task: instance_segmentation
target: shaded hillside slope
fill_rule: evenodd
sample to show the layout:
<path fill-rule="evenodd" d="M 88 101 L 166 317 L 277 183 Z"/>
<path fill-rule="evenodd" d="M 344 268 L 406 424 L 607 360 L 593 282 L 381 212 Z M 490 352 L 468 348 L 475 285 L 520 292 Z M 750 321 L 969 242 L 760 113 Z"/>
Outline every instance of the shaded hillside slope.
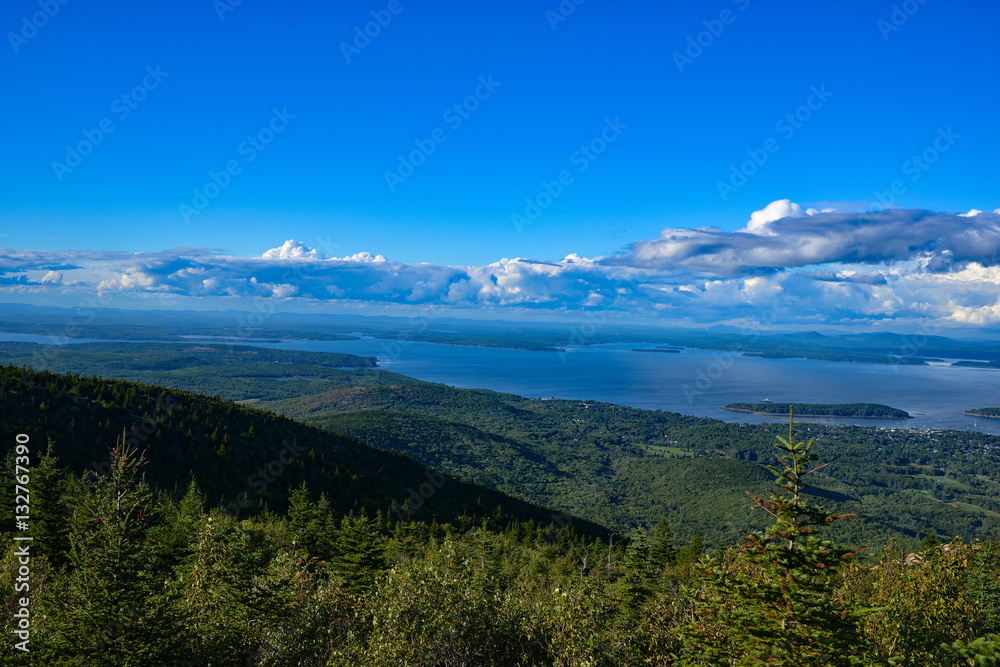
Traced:
<path fill-rule="evenodd" d="M 433 473 L 410 458 L 397 453 L 378 450 L 356 440 L 296 422 L 291 419 L 225 401 L 147 385 L 0 367 L 0 422 L 5 433 L 2 452 L 12 452 L 15 433 L 29 434 L 33 456 L 40 456 L 49 440 L 62 465 L 77 473 L 90 469 L 101 472 L 116 435 L 124 433 L 127 441 L 143 451 L 149 462 L 144 474 L 154 488 L 181 492 L 193 478 L 205 493 L 210 505 L 219 503 L 236 515 L 252 514 L 264 507 L 280 513 L 286 511 L 288 492 L 305 481 L 313 492 L 327 494 L 333 513 L 367 510 L 368 515 L 393 513 L 417 520 L 453 521 L 458 516 L 482 517 L 495 515 L 547 525 L 553 521 L 554 512 L 476 484 Z M 582 534 L 607 535 L 607 529 L 587 521 L 573 520 L 573 528 Z M 8 476 L 12 467 L 6 466 L 2 474 Z"/>

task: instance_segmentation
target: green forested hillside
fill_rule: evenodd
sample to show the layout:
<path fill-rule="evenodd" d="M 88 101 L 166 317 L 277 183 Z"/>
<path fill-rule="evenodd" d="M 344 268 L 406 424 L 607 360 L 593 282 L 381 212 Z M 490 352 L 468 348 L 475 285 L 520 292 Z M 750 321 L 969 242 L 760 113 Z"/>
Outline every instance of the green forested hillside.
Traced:
<path fill-rule="evenodd" d="M 742 525 L 760 525 L 764 517 L 749 515 L 742 502 L 746 490 L 769 476 L 762 468 L 781 425 L 745 425 L 593 402 L 530 399 L 507 394 L 424 383 L 335 389 L 298 398 L 264 403 L 270 408 L 399 451 L 407 452 L 427 464 L 625 530 L 638 526 L 651 527 L 664 516 L 685 540 L 699 534 L 708 545 L 731 544 L 739 540 Z M 860 520 L 838 524 L 833 534 L 845 541 L 881 545 L 892 536 L 913 545 L 929 530 L 970 539 L 994 539 L 1000 530 L 1000 471 L 996 451 L 1000 438 L 978 433 L 905 431 L 852 426 L 805 425 L 799 428 L 822 444 L 829 464 L 807 492 L 821 496 L 840 510 L 857 514 Z M 498 447 L 546 464 L 526 466 L 514 474 L 494 457 Z M 715 491 L 709 499 L 700 491 L 707 486 Z"/>
<path fill-rule="evenodd" d="M 738 459 L 673 458 L 671 485 L 713 504 L 726 496 L 725 489 L 703 471 L 760 471 L 745 483 L 742 511 L 770 517 L 735 546 L 706 555 L 699 540 L 677 540 L 668 520 L 622 539 L 590 524 L 428 472 L 408 459 L 244 406 L 137 384 L 40 373 L 7 367 L 0 370 L 0 413 L 6 454 L 0 486 L 2 526 L 0 652 L 4 664 L 39 666 L 394 667 L 398 665 L 568 666 L 673 665 L 688 667 L 730 664 L 956 666 L 1000 661 L 1000 551 L 995 543 L 941 545 L 929 534 L 914 555 L 888 547 L 873 566 L 858 562 L 859 545 L 836 545 L 825 539 L 831 526 L 858 521 L 823 508 L 802 492 L 818 456 L 813 445 L 789 434 L 768 453 L 780 455 L 770 471 Z M 477 433 L 434 417 L 391 422 L 390 426 L 434 429 L 495 455 L 505 448 L 501 438 L 479 441 Z M 31 543 L 12 541 L 15 463 L 28 471 L 15 483 L 31 487 L 30 511 L 16 534 Z M 403 487 L 428 484 L 425 507 L 396 513 L 391 504 Z M 234 507 L 230 501 L 244 477 L 265 506 Z M 515 404 L 494 414 L 495 423 L 522 422 L 532 410 Z M 637 465 L 636 484 L 650 469 L 639 456 L 612 464 Z M 612 406 L 583 407 L 610 419 Z M 482 392 L 478 405 L 495 405 L 496 397 Z M 368 401 L 378 400 L 368 388 L 354 389 Z M 425 406 L 441 409 L 441 394 Z M 551 403 L 553 415 L 570 407 Z"/>

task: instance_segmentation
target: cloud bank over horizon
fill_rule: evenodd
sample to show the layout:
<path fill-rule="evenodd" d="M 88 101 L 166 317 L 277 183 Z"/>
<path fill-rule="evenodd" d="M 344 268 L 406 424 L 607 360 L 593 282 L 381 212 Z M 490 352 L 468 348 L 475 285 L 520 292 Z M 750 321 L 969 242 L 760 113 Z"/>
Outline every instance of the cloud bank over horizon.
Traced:
<path fill-rule="evenodd" d="M 340 257 L 326 255 L 334 244 L 322 240 L 309 244 L 291 239 L 254 257 L 233 257 L 217 249 L 185 248 L 133 254 L 107 251 L 46 252 L 0 248 L 0 289 L 12 298 L 30 298 L 35 303 L 89 293 L 143 299 L 153 306 L 157 298 L 205 300 L 244 308 L 248 299 L 275 299 L 313 310 L 331 305 L 360 308 L 389 304 L 401 307 L 447 307 L 455 310 L 528 313 L 542 317 L 606 310 L 647 322 L 702 324 L 756 322 L 760 324 L 918 327 L 931 322 L 941 326 L 984 327 L 1000 325 L 1000 210 L 951 213 L 914 209 L 851 210 L 844 207 L 804 208 L 786 198 L 751 214 L 744 228 L 732 232 L 710 227 L 664 229 L 656 239 L 636 242 L 616 254 L 590 258 L 572 254 L 555 261 L 507 257 L 481 267 L 399 263 L 368 251 Z"/>

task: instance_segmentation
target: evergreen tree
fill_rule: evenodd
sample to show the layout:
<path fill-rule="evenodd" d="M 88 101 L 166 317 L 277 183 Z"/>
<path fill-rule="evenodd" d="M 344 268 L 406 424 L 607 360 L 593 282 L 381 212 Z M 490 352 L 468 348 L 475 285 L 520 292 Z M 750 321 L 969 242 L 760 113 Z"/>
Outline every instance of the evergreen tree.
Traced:
<path fill-rule="evenodd" d="M 672 531 L 666 518 L 662 518 L 656 529 L 651 547 L 651 558 L 654 569 L 658 572 L 662 572 L 665 568 L 675 564 L 677 557 L 677 550 L 674 544 L 674 539 Z"/>
<path fill-rule="evenodd" d="M 253 664 L 267 628 L 283 616 L 286 591 L 269 583 L 267 576 L 268 564 L 273 556 L 273 545 L 247 520 L 238 522 L 222 513 L 214 513 L 203 525 L 192 555 L 180 570 L 178 581 L 182 595 L 181 606 L 189 632 L 188 642 L 203 664 Z"/>
<path fill-rule="evenodd" d="M 75 664 L 125 665 L 183 664 L 177 641 L 170 604 L 161 587 L 165 576 L 148 536 L 152 523 L 152 494 L 139 472 L 146 461 L 120 440 L 111 451 L 110 474 L 77 487 L 68 537 L 69 545 L 68 565 L 61 582 L 49 588 L 41 604 L 41 657 L 50 665 Z"/>
<path fill-rule="evenodd" d="M 932 527 L 921 542 L 921 551 L 936 549 L 940 546 L 940 541 Z"/>
<path fill-rule="evenodd" d="M 619 609 L 625 621 L 632 622 L 637 621 L 643 605 L 650 595 L 650 560 L 651 550 L 643 530 L 634 530 L 632 535 L 622 563 L 623 571 L 618 587 Z"/>
<path fill-rule="evenodd" d="M 686 664 L 781 665 L 844 665 L 860 663 L 864 642 L 854 613 L 834 597 L 834 584 L 844 561 L 858 551 L 837 554 L 831 542 L 818 539 L 816 530 L 848 515 L 834 515 L 819 506 L 808 504 L 801 494 L 807 487 L 804 478 L 826 466 L 809 467 L 818 457 L 811 452 L 813 441 L 795 441 L 791 416 L 788 439 L 779 437 L 776 445 L 780 467 L 769 466 L 784 494 L 769 489 L 770 499 L 751 496 L 754 508 L 766 512 L 775 522 L 762 531 L 748 532 L 732 563 L 720 563 L 709 557 L 701 566 L 700 595 L 695 595 L 696 610 L 692 622 L 681 630 L 687 649 Z"/>
<path fill-rule="evenodd" d="M 202 526 L 206 519 L 205 510 L 205 497 L 193 478 L 189 483 L 185 495 L 176 503 L 167 499 L 160 508 L 161 523 L 151 533 L 158 548 L 160 557 L 171 567 L 177 566 L 191 554 Z"/>
<path fill-rule="evenodd" d="M 311 556 L 325 556 L 327 550 L 324 541 L 324 533 L 328 527 L 329 516 L 323 516 L 329 512 L 329 503 L 323 497 L 324 505 L 322 510 L 318 504 L 311 501 L 307 485 L 304 481 L 300 487 L 293 489 L 289 496 L 288 524 L 295 547 Z"/>
<path fill-rule="evenodd" d="M 343 518 L 337 536 L 333 555 L 330 562 L 331 571 L 342 578 L 345 588 L 356 594 L 368 593 L 374 586 L 376 574 L 386 567 L 385 553 L 376 523 L 363 512 L 359 515 L 348 515 Z"/>
<path fill-rule="evenodd" d="M 704 553 L 704 547 L 700 534 L 696 533 L 682 549 L 678 552 L 678 562 L 685 565 L 690 565 L 695 563 L 701 558 Z"/>

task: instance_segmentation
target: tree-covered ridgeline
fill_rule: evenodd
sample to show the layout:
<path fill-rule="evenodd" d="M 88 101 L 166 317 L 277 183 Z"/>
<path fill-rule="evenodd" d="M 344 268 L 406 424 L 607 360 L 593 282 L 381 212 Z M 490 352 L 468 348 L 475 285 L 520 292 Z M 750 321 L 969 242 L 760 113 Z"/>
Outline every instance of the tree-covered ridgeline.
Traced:
<path fill-rule="evenodd" d="M 632 533 L 627 540 L 586 538 L 569 525 L 554 531 L 530 521 L 499 522 L 491 517 L 460 516 L 449 522 L 333 509 L 331 498 L 303 483 L 288 488 L 282 510 L 237 517 L 212 503 L 194 480 L 178 492 L 160 490 L 148 482 L 157 464 L 121 438 L 109 448 L 103 473 L 73 473 L 50 450 L 34 468 L 37 515 L 51 517 L 46 531 L 34 530 L 31 653 L 15 651 L 10 612 L 4 615 L 0 649 L 5 664 L 68 665 L 368 666 L 515 665 L 920 665 L 994 664 L 1000 654 L 1000 553 L 994 543 L 940 545 L 930 536 L 923 551 L 907 556 L 889 547 L 876 567 L 855 562 L 856 548 L 837 547 L 823 537 L 829 524 L 854 520 L 828 512 L 806 496 L 807 481 L 821 474 L 810 443 L 798 441 L 789 426 L 789 436 L 778 442 L 777 489 L 772 493 L 753 489 L 748 504 L 769 517 L 764 529 L 747 532 L 743 543 L 707 556 L 698 542 L 683 543 L 674 537 L 668 522 Z M 11 611 L 18 565 L 8 539 L 0 566 L 5 608 Z"/>
<path fill-rule="evenodd" d="M 824 404 L 798 403 L 763 402 L 761 403 L 730 403 L 722 408 L 727 410 L 766 414 L 787 415 L 793 408 L 800 417 L 861 417 L 899 419 L 907 419 L 911 417 L 906 411 L 880 404 L 866 403 Z"/>

